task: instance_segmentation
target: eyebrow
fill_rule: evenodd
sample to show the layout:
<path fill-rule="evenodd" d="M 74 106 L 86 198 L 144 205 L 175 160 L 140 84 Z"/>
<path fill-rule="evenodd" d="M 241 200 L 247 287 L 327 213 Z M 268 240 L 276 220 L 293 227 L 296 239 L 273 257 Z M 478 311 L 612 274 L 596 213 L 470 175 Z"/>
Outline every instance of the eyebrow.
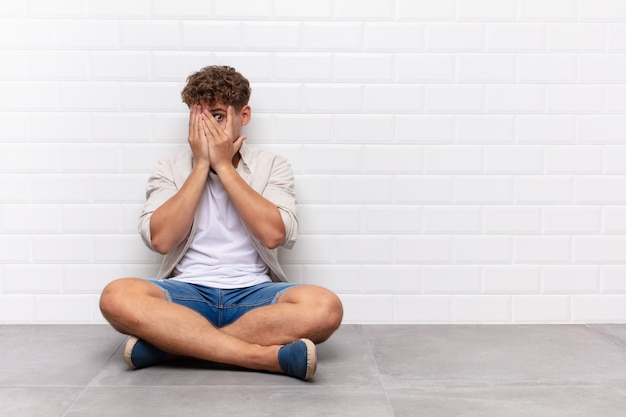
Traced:
<path fill-rule="evenodd" d="M 214 107 L 207 110 L 210 112 L 219 112 L 217 111 L 225 112 L 226 114 L 227 110 L 221 107 Z"/>

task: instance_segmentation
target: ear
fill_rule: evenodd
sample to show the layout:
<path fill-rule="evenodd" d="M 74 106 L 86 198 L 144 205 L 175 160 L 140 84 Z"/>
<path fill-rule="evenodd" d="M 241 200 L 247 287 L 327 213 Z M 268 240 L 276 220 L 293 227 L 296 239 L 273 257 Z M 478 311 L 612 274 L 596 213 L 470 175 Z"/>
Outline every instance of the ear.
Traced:
<path fill-rule="evenodd" d="M 241 119 L 242 123 L 242 127 L 248 124 L 251 118 L 251 107 L 248 105 L 246 105 L 241 109 L 240 114 Z"/>

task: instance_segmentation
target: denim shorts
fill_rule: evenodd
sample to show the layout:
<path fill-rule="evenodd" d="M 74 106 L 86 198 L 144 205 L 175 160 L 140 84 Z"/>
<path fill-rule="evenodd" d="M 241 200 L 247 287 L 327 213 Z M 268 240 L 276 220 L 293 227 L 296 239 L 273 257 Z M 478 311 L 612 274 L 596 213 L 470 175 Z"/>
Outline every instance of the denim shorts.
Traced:
<path fill-rule="evenodd" d="M 299 284 L 280 282 L 267 282 L 245 288 L 231 289 L 221 289 L 204 286 L 168 279 L 162 280 L 150 279 L 149 281 L 163 290 L 168 300 L 175 303 L 189 308 L 199 313 L 217 327 L 222 327 L 232 323 L 248 312 L 259 307 L 275 304 L 282 293 Z"/>

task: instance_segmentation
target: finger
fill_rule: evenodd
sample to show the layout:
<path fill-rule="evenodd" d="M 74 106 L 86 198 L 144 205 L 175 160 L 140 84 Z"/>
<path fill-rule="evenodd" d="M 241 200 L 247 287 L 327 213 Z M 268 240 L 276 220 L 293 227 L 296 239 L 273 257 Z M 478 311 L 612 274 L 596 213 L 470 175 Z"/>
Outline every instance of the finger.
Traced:
<path fill-rule="evenodd" d="M 208 120 L 206 119 L 210 119 L 210 117 L 206 118 L 205 114 L 201 114 L 199 126 L 200 130 L 202 133 L 204 138 L 208 140 L 210 136 L 210 132 L 207 123 L 208 125 Z"/>
<path fill-rule="evenodd" d="M 196 107 L 197 106 L 194 105 L 190 106 L 189 123 L 189 130 L 190 134 L 194 132 L 195 130 L 194 126 L 195 120 L 196 111 Z"/>
<path fill-rule="evenodd" d="M 206 137 L 212 137 L 217 138 L 220 136 L 220 132 L 223 132 L 217 121 L 208 111 L 205 111 L 204 116 L 204 124 L 210 134 Z"/>
<path fill-rule="evenodd" d="M 198 110 L 196 106 L 194 106 L 194 108 L 190 115 L 190 138 L 193 142 L 197 141 L 198 135 Z"/>
<path fill-rule="evenodd" d="M 236 139 L 233 143 L 233 148 L 235 153 L 239 152 L 243 144 L 243 143 L 247 138 L 247 136 L 240 136 L 240 137 Z"/>
<path fill-rule="evenodd" d="M 211 119 L 213 119 L 213 117 L 210 113 L 208 116 L 204 114 L 200 115 L 202 116 L 200 120 L 200 127 L 206 140 L 208 141 L 208 139 L 213 136 L 212 135 L 210 127 L 211 123 Z"/>
<path fill-rule="evenodd" d="M 227 120 L 225 132 L 227 133 L 228 137 L 232 137 L 234 118 L 235 118 L 235 114 L 234 109 L 232 105 L 227 106 Z"/>
<path fill-rule="evenodd" d="M 239 136 L 234 142 L 233 141 L 234 145 L 239 145 L 240 147 L 247 138 L 247 136 Z"/>
<path fill-rule="evenodd" d="M 199 113 L 198 115 L 197 113 L 196 119 L 197 123 L 196 124 L 196 130 L 199 140 L 200 138 L 204 139 L 205 137 L 202 120 L 203 117 L 201 113 Z"/>

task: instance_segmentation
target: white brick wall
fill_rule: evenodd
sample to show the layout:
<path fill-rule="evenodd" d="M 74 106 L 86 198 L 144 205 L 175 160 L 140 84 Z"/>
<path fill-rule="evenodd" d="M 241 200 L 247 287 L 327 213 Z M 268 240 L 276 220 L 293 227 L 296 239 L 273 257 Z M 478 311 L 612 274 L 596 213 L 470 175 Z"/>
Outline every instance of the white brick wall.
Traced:
<path fill-rule="evenodd" d="M 253 121 L 246 130 L 250 143 L 287 155 L 295 171 L 301 218 L 301 238 L 293 250 L 281 252 L 292 281 L 323 285 L 339 293 L 345 304 L 346 322 L 399 323 L 525 323 L 626 322 L 626 2 L 617 0 L 221 0 L 42 0 L 0 2 L 0 323 L 102 323 L 97 297 L 106 283 L 119 276 L 151 276 L 159 259 L 143 246 L 135 230 L 147 177 L 158 159 L 185 146 L 187 115 L 178 95 L 188 74 L 207 64 L 231 64 L 249 77 L 253 85 Z"/>

